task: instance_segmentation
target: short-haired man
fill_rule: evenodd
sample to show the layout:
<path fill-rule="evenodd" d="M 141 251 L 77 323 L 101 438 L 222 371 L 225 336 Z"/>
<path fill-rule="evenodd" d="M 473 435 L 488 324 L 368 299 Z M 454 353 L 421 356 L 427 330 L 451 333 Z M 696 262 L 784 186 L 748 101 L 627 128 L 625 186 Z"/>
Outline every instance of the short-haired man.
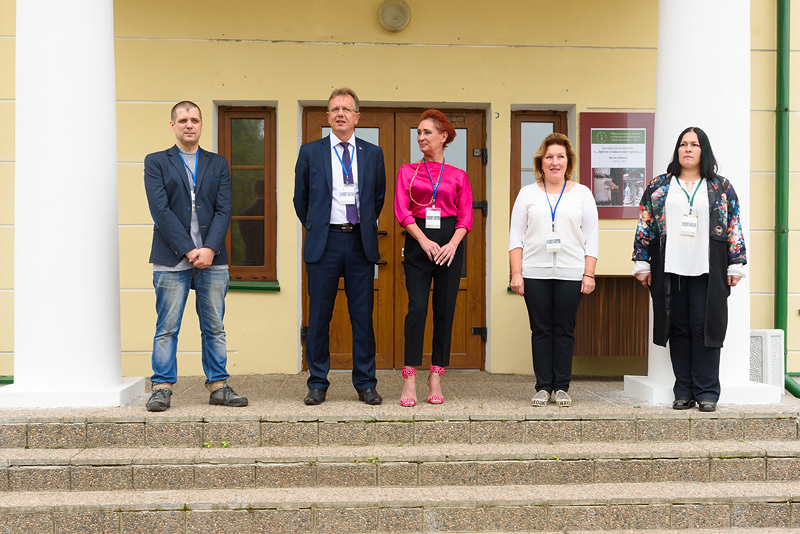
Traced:
<path fill-rule="evenodd" d="M 383 153 L 381 148 L 356 137 L 354 131 L 360 117 L 358 100 L 352 89 L 342 88 L 333 91 L 328 102 L 327 118 L 332 130 L 331 135 L 301 146 L 296 163 L 294 201 L 295 211 L 306 231 L 303 256 L 306 265 L 309 300 L 309 320 L 305 353 L 310 375 L 307 382 L 308 392 L 303 402 L 308 405 L 317 405 L 324 402 L 329 384 L 327 377 L 330 365 L 329 332 L 339 280 L 343 275 L 352 329 L 353 349 L 353 366 L 352 381 L 360 400 L 370 405 L 381 405 L 382 399 L 376 390 L 375 359 L 376 349 L 373 325 L 373 293 L 374 265 L 380 258 L 378 249 L 377 222 L 384 203 L 386 180 Z"/>
<path fill-rule="evenodd" d="M 176 137 L 176 144 L 167 150 L 150 154 L 145 159 L 144 183 L 150 211 L 155 223 L 150 258 L 152 264 L 158 316 L 152 354 L 152 393 L 146 404 L 147 411 L 164 411 L 170 407 L 172 388 L 177 379 L 177 339 L 189 290 L 195 289 L 196 305 L 202 336 L 202 363 L 210 396 L 209 404 L 239 407 L 248 405 L 247 398 L 237 395 L 228 384 L 226 341 L 223 323 L 225 298 L 228 286 L 228 262 L 225 239 L 230 222 L 232 203 L 231 182 L 228 163 L 224 157 L 201 149 L 199 143 L 203 125 L 201 112 L 197 104 L 183 100 L 172 108 L 170 126 Z"/>

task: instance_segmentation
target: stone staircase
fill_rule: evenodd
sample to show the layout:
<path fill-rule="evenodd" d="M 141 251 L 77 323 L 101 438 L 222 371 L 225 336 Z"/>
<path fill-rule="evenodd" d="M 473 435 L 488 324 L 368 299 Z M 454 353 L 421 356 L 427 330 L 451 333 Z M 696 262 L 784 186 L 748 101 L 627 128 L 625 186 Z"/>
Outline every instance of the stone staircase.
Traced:
<path fill-rule="evenodd" d="M 60 533 L 453 532 L 781 532 L 800 527 L 800 401 L 787 396 L 779 406 L 723 407 L 717 413 L 679 412 L 624 397 L 620 381 L 582 380 L 573 383 L 573 408 L 530 407 L 531 377 L 452 372 L 446 375 L 445 406 L 399 407 L 400 380 L 390 374 L 379 375 L 379 388 L 387 402 L 375 408 L 357 402 L 347 375 L 336 375 L 326 403 L 316 408 L 301 405 L 304 376 L 242 377 L 233 387 L 251 397 L 251 406 L 241 409 L 211 407 L 198 380 L 178 387 L 170 412 L 147 414 L 141 399 L 127 407 L 96 410 L 0 410 L 0 533 Z"/>

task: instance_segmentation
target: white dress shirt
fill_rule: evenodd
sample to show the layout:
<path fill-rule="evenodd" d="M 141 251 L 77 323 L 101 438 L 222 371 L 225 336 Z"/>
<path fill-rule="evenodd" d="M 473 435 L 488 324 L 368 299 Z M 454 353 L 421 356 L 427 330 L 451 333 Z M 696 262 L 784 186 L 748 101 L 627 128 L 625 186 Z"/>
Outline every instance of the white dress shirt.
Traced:
<path fill-rule="evenodd" d="M 345 140 L 339 139 L 334 133 L 330 133 L 330 138 L 332 147 L 330 156 L 332 167 L 332 202 L 330 224 L 348 224 L 346 213 L 346 205 L 341 203 L 339 199 L 339 195 L 344 186 L 344 172 L 342 166 L 343 157 L 342 148 L 339 144 Z M 350 175 L 355 188 L 356 207 L 359 208 L 360 202 L 358 191 L 357 150 L 355 142 L 355 133 L 347 141 L 349 145 L 348 149 L 351 155 L 352 165 Z"/>

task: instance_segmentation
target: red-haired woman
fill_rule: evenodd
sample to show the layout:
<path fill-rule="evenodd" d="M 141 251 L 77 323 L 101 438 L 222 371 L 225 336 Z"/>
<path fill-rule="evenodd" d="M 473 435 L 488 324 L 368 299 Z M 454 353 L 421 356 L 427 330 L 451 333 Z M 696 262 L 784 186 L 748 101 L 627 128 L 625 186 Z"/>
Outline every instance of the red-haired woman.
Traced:
<path fill-rule="evenodd" d="M 456 136 L 455 128 L 442 112 L 431 109 L 422 113 L 417 131 L 417 141 L 424 158 L 416 163 L 403 165 L 398 172 L 395 196 L 395 216 L 406 232 L 404 255 L 404 269 L 409 302 L 405 323 L 405 343 L 403 375 L 404 383 L 400 404 L 408 407 L 416 405 L 415 381 L 417 366 L 421 365 L 425 327 L 430 290 L 433 283 L 433 325 L 432 364 L 427 382 L 429 389 L 428 403 L 443 404 L 441 378 L 449 363 L 452 327 L 464 253 L 463 239 L 472 227 L 472 193 L 467 174 L 462 170 L 445 163 L 444 150 Z"/>

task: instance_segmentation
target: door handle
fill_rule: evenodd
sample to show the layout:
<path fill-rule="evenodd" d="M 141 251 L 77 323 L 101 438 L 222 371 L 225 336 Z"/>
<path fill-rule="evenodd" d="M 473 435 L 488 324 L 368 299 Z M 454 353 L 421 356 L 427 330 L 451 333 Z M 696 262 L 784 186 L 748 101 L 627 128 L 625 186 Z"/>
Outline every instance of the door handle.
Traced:
<path fill-rule="evenodd" d="M 380 260 L 375 263 L 378 265 L 386 265 L 387 263 L 387 261 L 385 260 Z"/>
<path fill-rule="evenodd" d="M 382 230 L 378 230 L 377 233 L 377 235 L 381 236 L 382 235 L 386 235 L 389 233 L 386 231 Z"/>

